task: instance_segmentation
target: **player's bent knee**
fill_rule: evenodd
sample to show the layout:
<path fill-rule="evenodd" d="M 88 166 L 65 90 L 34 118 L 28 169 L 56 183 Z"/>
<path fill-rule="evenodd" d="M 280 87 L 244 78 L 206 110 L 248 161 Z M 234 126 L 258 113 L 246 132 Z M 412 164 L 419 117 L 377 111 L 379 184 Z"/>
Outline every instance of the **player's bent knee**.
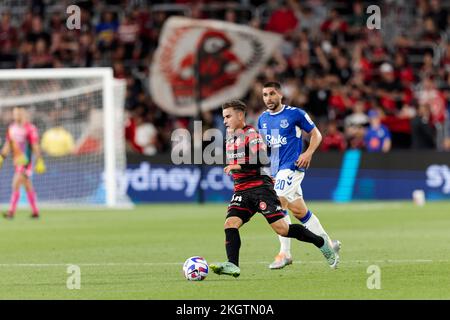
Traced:
<path fill-rule="evenodd" d="M 290 209 L 293 214 L 296 218 L 300 218 L 299 219 L 304 217 L 306 216 L 306 212 L 299 211 L 295 211 L 291 209 Z"/>
<path fill-rule="evenodd" d="M 276 233 L 281 236 L 287 236 L 289 230 L 289 226 L 286 222 L 285 220 L 281 219 L 271 224 L 271 226 Z"/>
<path fill-rule="evenodd" d="M 298 199 L 293 202 L 289 203 L 288 208 L 293 214 L 295 216 L 298 218 L 302 218 L 307 214 L 308 210 L 308 208 L 304 205 L 302 200 Z"/>
<path fill-rule="evenodd" d="M 243 223 L 242 219 L 241 219 L 237 217 L 230 217 L 226 219 L 224 225 L 224 229 L 233 228 L 239 228 L 242 224 Z"/>

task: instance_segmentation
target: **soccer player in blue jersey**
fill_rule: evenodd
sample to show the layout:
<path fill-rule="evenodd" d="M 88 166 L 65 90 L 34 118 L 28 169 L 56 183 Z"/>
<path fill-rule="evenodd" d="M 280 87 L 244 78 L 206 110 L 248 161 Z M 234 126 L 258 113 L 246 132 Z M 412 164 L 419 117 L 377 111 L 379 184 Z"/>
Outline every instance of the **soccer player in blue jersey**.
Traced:
<path fill-rule="evenodd" d="M 267 110 L 261 114 L 258 120 L 258 128 L 270 151 L 271 169 L 272 175 L 275 179 L 275 190 L 284 209 L 289 209 L 296 218 L 300 220 L 307 229 L 316 234 L 326 238 L 335 251 L 337 258 L 340 248 L 340 242 L 331 240 L 318 219 L 308 208 L 303 198 L 301 183 L 305 174 L 305 170 L 310 166 L 312 155 L 321 143 L 322 135 L 306 112 L 299 108 L 282 104 L 281 85 L 277 82 L 268 82 L 263 86 L 262 93 Z M 279 236 L 281 246 L 279 254 L 275 257 L 275 261 L 268 266 L 272 269 L 280 269 L 293 262 L 290 250 L 290 239 Z M 302 130 L 310 135 L 310 142 L 308 147 L 302 154 Z M 288 213 L 284 210 L 286 223 L 291 223 Z M 337 268 L 338 258 L 336 264 L 330 267 Z"/>

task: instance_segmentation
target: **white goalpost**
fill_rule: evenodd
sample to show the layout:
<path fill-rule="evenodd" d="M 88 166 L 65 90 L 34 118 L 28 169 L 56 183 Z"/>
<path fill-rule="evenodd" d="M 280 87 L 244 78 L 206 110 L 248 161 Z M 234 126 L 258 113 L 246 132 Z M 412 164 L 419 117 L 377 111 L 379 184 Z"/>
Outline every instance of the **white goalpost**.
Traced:
<path fill-rule="evenodd" d="M 113 72 L 111 68 L 59 68 L 55 69 L 26 69 L 0 70 L 0 138 L 3 145 L 7 127 L 12 120 L 12 109 L 18 105 L 26 110 L 30 121 L 38 128 L 42 152 L 47 166 L 47 172 L 42 175 L 33 175 L 33 181 L 40 204 L 54 206 L 101 205 L 109 208 L 131 206 L 131 202 L 125 194 L 118 194 L 117 179 L 126 169 L 126 153 L 124 131 L 124 111 L 126 84 L 124 80 L 113 79 Z M 10 155 L 0 171 L 0 203 L 4 204 L 8 202 L 11 191 L 11 181 L 14 170 Z"/>

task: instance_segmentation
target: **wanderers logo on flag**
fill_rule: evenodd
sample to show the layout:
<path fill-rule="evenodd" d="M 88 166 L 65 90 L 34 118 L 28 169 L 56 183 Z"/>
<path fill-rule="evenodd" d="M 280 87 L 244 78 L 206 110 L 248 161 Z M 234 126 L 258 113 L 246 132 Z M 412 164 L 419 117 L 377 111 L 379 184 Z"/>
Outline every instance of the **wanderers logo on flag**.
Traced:
<path fill-rule="evenodd" d="M 198 109 L 197 100 L 200 100 L 202 111 L 218 108 L 225 101 L 242 97 L 246 92 L 271 55 L 274 49 L 281 43 L 282 39 L 280 35 L 262 31 L 246 26 L 214 20 L 198 20 L 180 17 L 171 17 L 165 22 L 159 41 L 159 46 L 154 55 L 151 68 L 150 87 L 153 100 L 163 109 L 169 113 L 181 116 L 195 116 Z"/>

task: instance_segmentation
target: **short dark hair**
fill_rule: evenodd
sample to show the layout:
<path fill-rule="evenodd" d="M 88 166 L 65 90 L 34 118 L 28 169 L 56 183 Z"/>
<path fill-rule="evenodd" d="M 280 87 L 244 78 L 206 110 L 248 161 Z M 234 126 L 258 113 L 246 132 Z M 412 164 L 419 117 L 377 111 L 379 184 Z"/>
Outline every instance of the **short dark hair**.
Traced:
<path fill-rule="evenodd" d="M 225 102 L 222 106 L 222 110 L 224 110 L 228 108 L 232 108 L 235 110 L 239 110 L 245 113 L 246 113 L 246 107 L 245 103 L 240 100 L 231 100 L 227 102 Z"/>
<path fill-rule="evenodd" d="M 273 81 L 269 82 L 266 82 L 263 87 L 265 88 L 272 87 L 278 89 L 276 90 L 281 90 L 281 84 L 278 82 Z"/>

